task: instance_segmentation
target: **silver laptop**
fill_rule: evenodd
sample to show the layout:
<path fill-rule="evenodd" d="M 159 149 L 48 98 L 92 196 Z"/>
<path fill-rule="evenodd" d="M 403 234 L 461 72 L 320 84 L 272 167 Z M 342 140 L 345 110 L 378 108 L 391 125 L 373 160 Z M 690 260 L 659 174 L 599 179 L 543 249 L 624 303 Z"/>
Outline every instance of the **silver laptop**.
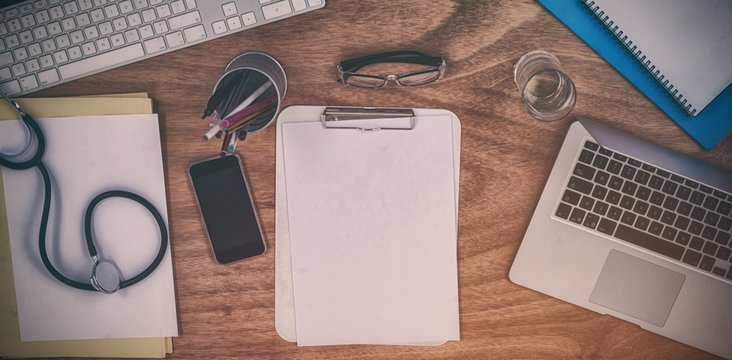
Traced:
<path fill-rule="evenodd" d="M 526 232 L 509 274 L 512 282 L 602 314 L 608 314 L 631 322 L 653 332 L 726 358 L 732 357 L 732 172 L 677 153 L 596 121 L 583 119 L 572 124 Z"/>

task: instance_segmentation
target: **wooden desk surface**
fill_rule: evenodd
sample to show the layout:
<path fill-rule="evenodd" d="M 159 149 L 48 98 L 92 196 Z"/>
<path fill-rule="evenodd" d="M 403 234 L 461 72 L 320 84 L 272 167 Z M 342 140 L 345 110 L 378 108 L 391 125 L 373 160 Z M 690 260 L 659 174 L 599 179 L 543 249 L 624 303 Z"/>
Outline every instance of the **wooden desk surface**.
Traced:
<path fill-rule="evenodd" d="M 708 358 L 712 355 L 643 330 L 627 322 L 597 314 L 511 283 L 507 274 L 571 120 L 548 124 L 537 122 L 522 111 L 512 76 L 512 66 L 523 53 L 540 48 L 555 53 L 576 83 L 578 95 L 574 115 L 598 118 L 680 151 L 728 167 L 732 167 L 732 142 L 728 139 L 712 151 L 702 151 L 684 132 L 569 30 L 534 1 L 444 1 L 438 6 L 422 1 L 329 0 L 324 9 L 212 41 L 46 90 L 33 96 L 59 96 L 148 91 L 161 118 L 180 336 L 174 340 L 173 358 L 393 359 L 416 358 L 643 358 L 673 359 Z M 461 341 L 434 347 L 341 346 L 300 348 L 279 338 L 274 327 L 275 183 L 275 126 L 250 137 L 236 149 L 245 164 L 269 249 L 263 257 L 226 266 L 214 263 L 186 171 L 191 162 L 217 153 L 220 142 L 205 142 L 200 139 L 207 126 L 199 117 L 212 87 L 228 61 L 236 55 L 250 49 L 269 53 L 284 65 L 289 83 L 284 105 L 345 105 L 444 108 L 456 112 L 462 123 L 462 143 L 458 240 Z M 446 77 L 437 84 L 421 88 L 358 89 L 337 84 L 335 66 L 340 59 L 391 49 L 414 49 L 444 56 L 448 62 Z"/>

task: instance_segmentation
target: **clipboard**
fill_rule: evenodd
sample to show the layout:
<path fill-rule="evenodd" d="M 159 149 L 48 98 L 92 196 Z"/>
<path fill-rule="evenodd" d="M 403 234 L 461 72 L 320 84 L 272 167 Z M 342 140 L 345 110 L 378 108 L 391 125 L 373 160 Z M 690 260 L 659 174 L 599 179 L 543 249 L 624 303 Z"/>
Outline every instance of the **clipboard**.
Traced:
<path fill-rule="evenodd" d="M 290 343 L 298 340 L 297 334 L 291 253 L 290 230 L 288 212 L 287 190 L 285 173 L 283 125 L 294 123 L 319 122 L 325 131 L 408 131 L 419 125 L 418 122 L 447 117 L 451 124 L 452 154 L 453 164 L 455 227 L 455 240 L 457 236 L 457 219 L 461 133 L 459 120 L 455 114 L 447 110 L 429 109 L 360 108 L 310 106 L 293 106 L 284 110 L 278 117 L 276 139 L 276 216 L 275 251 L 275 327 L 279 336 Z M 447 340 L 412 342 L 395 342 L 394 345 L 440 345 Z"/>

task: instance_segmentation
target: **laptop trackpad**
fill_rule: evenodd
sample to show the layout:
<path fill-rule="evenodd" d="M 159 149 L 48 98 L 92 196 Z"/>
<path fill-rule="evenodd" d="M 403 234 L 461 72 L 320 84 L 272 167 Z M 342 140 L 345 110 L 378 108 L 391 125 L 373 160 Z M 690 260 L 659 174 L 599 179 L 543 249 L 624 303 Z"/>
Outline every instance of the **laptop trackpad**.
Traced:
<path fill-rule="evenodd" d="M 590 297 L 590 302 L 606 307 L 660 327 L 664 325 L 685 279 L 685 275 L 662 267 L 616 250 L 611 250 L 608 256 Z"/>

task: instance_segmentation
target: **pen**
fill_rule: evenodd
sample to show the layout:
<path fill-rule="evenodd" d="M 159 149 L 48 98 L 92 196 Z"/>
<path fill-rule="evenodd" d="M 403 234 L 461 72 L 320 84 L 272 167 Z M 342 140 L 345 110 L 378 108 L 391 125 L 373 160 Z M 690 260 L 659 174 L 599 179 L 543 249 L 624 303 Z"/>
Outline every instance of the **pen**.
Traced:
<path fill-rule="evenodd" d="M 242 129 L 250 123 L 255 120 L 263 117 L 264 116 L 271 116 L 277 108 L 272 104 L 258 112 L 252 114 L 244 118 L 240 121 L 234 124 L 225 130 L 227 132 L 234 132 Z"/>
<path fill-rule="evenodd" d="M 237 143 L 238 137 L 239 139 L 238 133 L 232 133 L 232 135 L 230 138 L 227 149 L 227 154 L 233 154 L 235 151 Z"/>
<path fill-rule="evenodd" d="M 274 103 L 277 99 L 276 95 L 273 95 L 244 109 L 227 117 L 219 123 L 222 128 L 226 128 L 237 122 L 247 116 L 251 114 L 259 111 L 269 106 Z"/>
<path fill-rule="evenodd" d="M 254 101 L 272 85 L 272 81 L 268 80 L 263 84 L 250 95 L 238 106 L 231 111 L 226 114 L 223 118 L 227 118 L 233 114 L 238 112 L 250 105 Z"/>
<path fill-rule="evenodd" d="M 228 146 L 230 142 L 232 137 L 232 133 L 230 132 L 226 132 L 223 139 L 222 146 L 220 151 L 220 155 L 222 156 L 226 156 L 227 154 Z"/>
<path fill-rule="evenodd" d="M 208 101 L 205 109 L 201 118 L 205 118 L 212 114 L 215 108 L 220 104 L 222 99 L 224 95 L 230 91 L 233 86 L 237 83 L 242 74 L 241 72 L 237 72 L 230 77 L 225 78 L 225 83 L 221 86 L 217 88 L 211 96 Z"/>
<path fill-rule="evenodd" d="M 265 110 L 270 109 L 276 101 L 276 94 L 239 112 L 226 119 L 220 121 L 212 126 L 203 136 L 204 140 L 209 140 L 216 135 L 219 131 L 227 129 L 232 126 L 238 126 L 238 123 L 243 120 L 249 119 L 261 114 Z"/>

